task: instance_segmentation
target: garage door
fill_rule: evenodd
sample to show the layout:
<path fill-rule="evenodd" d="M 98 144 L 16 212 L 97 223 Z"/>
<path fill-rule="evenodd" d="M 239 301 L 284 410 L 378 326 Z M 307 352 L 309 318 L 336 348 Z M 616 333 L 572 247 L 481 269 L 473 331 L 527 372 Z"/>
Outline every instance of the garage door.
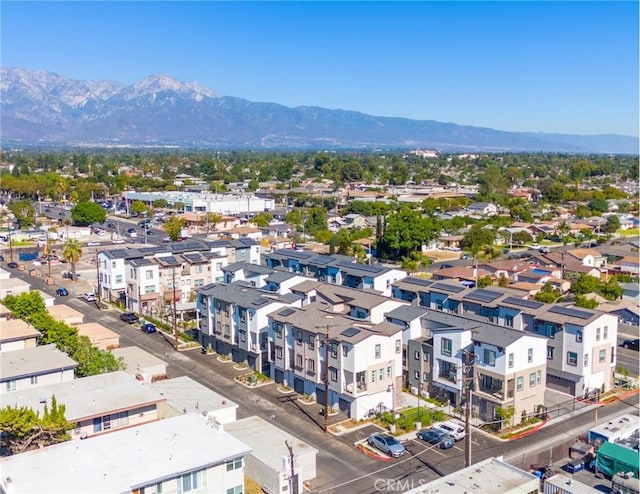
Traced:
<path fill-rule="evenodd" d="M 556 391 L 570 394 L 575 396 L 575 384 L 573 381 L 560 377 L 547 374 L 547 387 Z"/>
<path fill-rule="evenodd" d="M 339 406 L 340 412 L 346 414 L 348 418 L 351 418 L 350 414 L 351 410 L 351 402 L 340 397 L 339 402 Z"/>
<path fill-rule="evenodd" d="M 274 374 L 275 382 L 281 384 L 284 382 L 284 373 L 282 370 L 276 369 L 275 370 Z"/>
<path fill-rule="evenodd" d="M 304 380 L 299 378 L 294 378 L 294 391 L 300 394 L 304 394 Z"/>
<path fill-rule="evenodd" d="M 323 405 L 325 404 L 325 392 L 324 388 L 322 388 L 318 387 L 317 389 L 316 387 L 316 400 L 318 404 Z"/>

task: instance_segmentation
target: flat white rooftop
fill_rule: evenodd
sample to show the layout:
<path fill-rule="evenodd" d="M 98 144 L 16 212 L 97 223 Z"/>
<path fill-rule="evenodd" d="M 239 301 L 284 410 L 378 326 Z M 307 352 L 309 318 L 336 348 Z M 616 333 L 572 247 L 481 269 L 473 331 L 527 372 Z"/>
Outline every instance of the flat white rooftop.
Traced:
<path fill-rule="evenodd" d="M 51 372 L 62 369 L 69 369 L 77 367 L 78 364 L 66 354 L 57 349 L 54 344 L 49 344 L 26 349 L 7 352 L 0 352 L 0 379 L 4 380 L 11 379 L 15 379 L 23 377 Z"/>
<path fill-rule="evenodd" d="M 128 493 L 139 487 L 175 477 L 183 473 L 220 464 L 250 453 L 250 448 L 227 433 L 212 428 L 205 418 L 196 414 L 184 415 L 118 431 L 80 441 L 72 441 L 4 458 L 0 463 L 2 472 L 0 488 L 7 492 L 7 478 L 11 478 L 11 493 L 16 494 L 39 494 L 54 493 L 77 494 Z"/>
<path fill-rule="evenodd" d="M 45 404 L 51 405 L 51 397 L 55 395 L 57 402 L 66 406 L 65 417 L 72 422 L 104 415 L 108 413 L 159 402 L 165 400 L 159 392 L 144 386 L 132 376 L 123 371 L 109 373 L 76 379 L 72 381 L 35 387 L 3 395 L 2 401 L 4 406 L 10 405 L 25 406 L 40 412 L 41 416 L 44 411 Z"/>
<path fill-rule="evenodd" d="M 285 441 L 291 446 L 297 455 L 318 454 L 317 450 L 308 444 L 273 424 L 257 416 L 251 416 L 223 426 L 225 430 L 235 437 L 249 446 L 252 450 L 251 455 L 276 471 L 286 473 L 283 467 L 282 458 L 290 454 Z"/>
<path fill-rule="evenodd" d="M 404 494 L 518 494 L 529 492 L 538 492 L 540 480 L 536 476 L 502 461 L 492 457 L 463 469 L 405 492 Z"/>
<path fill-rule="evenodd" d="M 166 400 L 167 405 L 182 413 L 196 413 L 211 412 L 228 408 L 237 408 L 238 404 L 213 391 L 187 376 L 158 381 L 154 383 L 144 384 L 144 387 L 152 389 Z"/>

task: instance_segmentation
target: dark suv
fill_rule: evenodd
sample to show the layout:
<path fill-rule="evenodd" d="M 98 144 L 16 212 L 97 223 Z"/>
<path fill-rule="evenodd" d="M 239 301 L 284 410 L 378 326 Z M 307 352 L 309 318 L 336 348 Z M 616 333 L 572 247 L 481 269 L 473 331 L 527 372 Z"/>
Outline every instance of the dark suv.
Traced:
<path fill-rule="evenodd" d="M 138 322 L 139 320 L 138 316 L 134 313 L 132 312 L 129 312 L 121 314 L 120 319 L 125 322 L 129 324 L 133 324 Z"/>

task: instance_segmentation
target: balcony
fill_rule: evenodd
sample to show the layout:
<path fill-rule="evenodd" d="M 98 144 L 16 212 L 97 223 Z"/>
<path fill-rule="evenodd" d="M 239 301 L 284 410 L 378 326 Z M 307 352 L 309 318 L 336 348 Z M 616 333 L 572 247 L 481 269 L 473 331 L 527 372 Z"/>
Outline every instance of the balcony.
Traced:
<path fill-rule="evenodd" d="M 359 394 L 367 391 L 367 386 L 366 382 L 360 382 L 356 383 L 353 383 L 345 384 L 344 389 L 345 392 L 350 394 L 354 396 L 356 396 Z"/>
<path fill-rule="evenodd" d="M 454 371 L 445 372 L 440 372 L 437 377 L 441 379 L 455 383 L 457 382 L 457 373 L 458 372 Z"/>
<path fill-rule="evenodd" d="M 157 300 L 158 296 L 158 293 L 156 292 L 152 292 L 154 293 L 148 293 L 140 294 L 140 300 L 142 301 L 146 301 Z"/>
<path fill-rule="evenodd" d="M 480 386 L 477 391 L 478 392 L 486 394 L 491 396 L 500 400 L 504 400 L 504 390 L 500 387 L 488 387 Z"/>

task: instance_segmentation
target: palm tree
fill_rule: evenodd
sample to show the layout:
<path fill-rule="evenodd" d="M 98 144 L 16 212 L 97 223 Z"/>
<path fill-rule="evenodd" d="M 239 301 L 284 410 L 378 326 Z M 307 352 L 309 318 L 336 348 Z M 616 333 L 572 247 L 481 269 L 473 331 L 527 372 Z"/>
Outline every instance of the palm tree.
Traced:
<path fill-rule="evenodd" d="M 76 279 L 76 273 L 75 268 L 76 264 L 80 259 L 82 255 L 82 247 L 79 242 L 75 239 L 67 239 L 67 241 L 64 245 L 62 250 L 62 254 L 64 259 L 71 264 L 72 272 L 72 280 L 75 281 Z"/>
<path fill-rule="evenodd" d="M 46 241 L 43 248 L 43 252 L 47 260 L 48 268 L 48 278 L 51 278 L 51 261 L 50 257 L 53 251 L 50 238 L 50 233 L 47 229 L 46 236 Z"/>

